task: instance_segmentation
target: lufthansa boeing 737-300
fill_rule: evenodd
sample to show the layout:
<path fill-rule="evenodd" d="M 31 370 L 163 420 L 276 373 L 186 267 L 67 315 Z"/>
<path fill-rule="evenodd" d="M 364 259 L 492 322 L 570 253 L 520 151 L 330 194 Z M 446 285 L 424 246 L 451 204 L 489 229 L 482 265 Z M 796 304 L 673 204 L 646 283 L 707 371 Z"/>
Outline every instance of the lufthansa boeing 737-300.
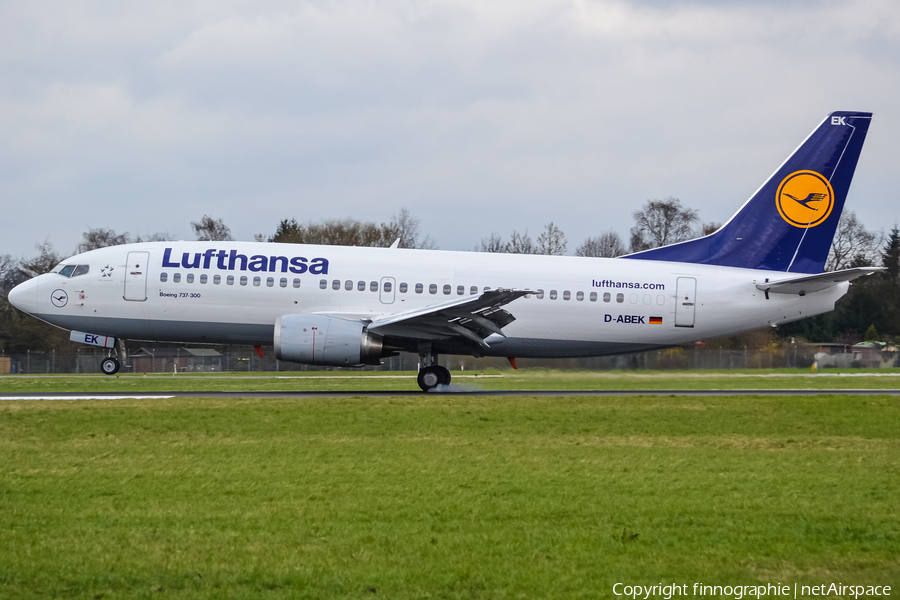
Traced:
<path fill-rule="evenodd" d="M 65 260 L 52 271 L 20 284 L 9 293 L 9 302 L 30 315 L 71 332 L 71 340 L 110 349 L 101 370 L 110 375 L 119 371 L 115 340 L 134 340 L 272 346 L 279 360 L 313 365 L 366 366 L 404 350 L 420 355 L 418 385 L 425 391 L 450 383 L 450 372 L 438 363 L 439 354 L 508 357 L 582 357 L 644 351 L 786 323 L 832 310 L 854 279 L 879 269 L 861 268 L 822 273 L 872 116 L 869 112 L 836 112 L 829 114 L 723 227 L 708 236 L 615 258 L 594 258 L 383 248 L 243 242 L 159 242 L 130 244 L 93 250 Z"/>

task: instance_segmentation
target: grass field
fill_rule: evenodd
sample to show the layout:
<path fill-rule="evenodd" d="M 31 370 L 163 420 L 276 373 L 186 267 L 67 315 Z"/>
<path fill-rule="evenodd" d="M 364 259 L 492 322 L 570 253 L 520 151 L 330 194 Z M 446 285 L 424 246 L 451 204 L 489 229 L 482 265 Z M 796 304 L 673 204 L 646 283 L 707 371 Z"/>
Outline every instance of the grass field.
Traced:
<path fill-rule="evenodd" d="M 541 369 L 503 370 L 492 369 L 484 372 L 453 371 L 453 389 L 465 391 L 494 390 L 645 390 L 710 389 L 714 390 L 775 389 L 896 389 L 900 386 L 900 369 L 854 370 L 841 371 L 830 369 L 817 373 L 799 369 L 670 371 L 570 371 Z M 110 377 L 98 374 L 82 375 L 16 375 L 0 377 L 0 393 L 105 392 L 229 391 L 418 391 L 414 372 L 365 372 L 348 370 L 335 372 L 235 373 L 126 374 Z"/>
<path fill-rule="evenodd" d="M 217 400 L 210 399 L 0 402 L 0 598 L 611 598 L 613 583 L 654 584 L 861 583 L 900 586 L 900 399 L 886 396 L 740 397 L 445 397 L 433 395 L 404 398 Z"/>

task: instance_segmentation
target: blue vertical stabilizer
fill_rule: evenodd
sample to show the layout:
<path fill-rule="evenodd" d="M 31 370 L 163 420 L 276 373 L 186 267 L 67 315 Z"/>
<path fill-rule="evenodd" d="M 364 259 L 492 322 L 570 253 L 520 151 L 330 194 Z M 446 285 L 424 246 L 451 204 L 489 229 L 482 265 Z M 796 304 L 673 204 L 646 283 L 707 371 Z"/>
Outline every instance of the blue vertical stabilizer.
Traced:
<path fill-rule="evenodd" d="M 629 255 L 622 258 L 693 263 L 803 273 L 819 273 L 823 270 L 872 115 L 867 112 L 834 112 L 825 119 L 723 227 L 714 233 L 705 237 Z"/>

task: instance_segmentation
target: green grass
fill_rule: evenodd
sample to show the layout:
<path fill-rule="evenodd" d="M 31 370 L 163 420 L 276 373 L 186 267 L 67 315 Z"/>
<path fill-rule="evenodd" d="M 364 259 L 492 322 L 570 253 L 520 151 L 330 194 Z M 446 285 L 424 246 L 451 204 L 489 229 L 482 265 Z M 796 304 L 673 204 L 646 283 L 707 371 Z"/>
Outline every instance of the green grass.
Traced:
<path fill-rule="evenodd" d="M 614 582 L 736 584 L 845 582 L 900 586 L 900 418 L 900 398 L 844 396 L 805 397 L 448 397 L 233 400 L 212 399 L 0 402 L 0 598 L 610 598 Z"/>
<path fill-rule="evenodd" d="M 897 389 L 900 385 L 900 369 L 854 370 L 841 371 L 830 369 L 815 373 L 802 369 L 664 371 L 572 371 L 537 369 L 502 370 L 491 369 L 479 372 L 453 372 L 453 383 L 461 390 L 578 390 L 760 389 Z M 240 391 L 418 391 L 414 372 L 365 372 L 348 370 L 335 372 L 232 373 L 209 374 L 199 373 L 161 374 L 124 374 L 112 377 L 101 375 L 17 375 L 0 377 L 0 393 L 91 392 Z"/>

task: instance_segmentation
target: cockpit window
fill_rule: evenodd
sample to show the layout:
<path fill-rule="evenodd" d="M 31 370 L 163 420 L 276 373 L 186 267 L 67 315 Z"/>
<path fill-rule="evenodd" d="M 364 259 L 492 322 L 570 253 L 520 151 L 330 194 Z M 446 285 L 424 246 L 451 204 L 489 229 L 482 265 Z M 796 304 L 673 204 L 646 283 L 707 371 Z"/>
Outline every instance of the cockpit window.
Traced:
<path fill-rule="evenodd" d="M 50 272 L 57 273 L 64 277 L 74 277 L 86 274 L 88 273 L 90 269 L 89 265 L 68 265 L 60 264 Z"/>

